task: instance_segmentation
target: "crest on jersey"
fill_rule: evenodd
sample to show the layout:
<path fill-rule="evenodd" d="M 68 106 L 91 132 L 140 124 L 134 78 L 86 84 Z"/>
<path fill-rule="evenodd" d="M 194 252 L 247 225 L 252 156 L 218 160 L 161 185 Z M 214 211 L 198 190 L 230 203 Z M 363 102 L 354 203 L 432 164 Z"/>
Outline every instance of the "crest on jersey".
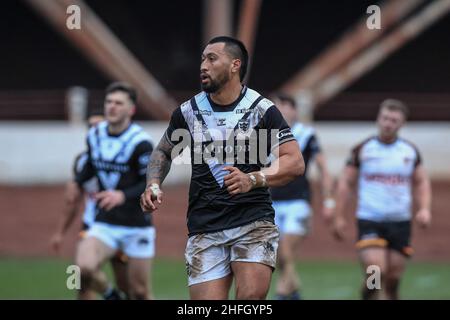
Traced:
<path fill-rule="evenodd" d="M 238 121 L 238 126 L 239 130 L 244 131 L 242 132 L 247 132 L 249 130 L 250 122 L 248 119 L 242 119 Z"/>

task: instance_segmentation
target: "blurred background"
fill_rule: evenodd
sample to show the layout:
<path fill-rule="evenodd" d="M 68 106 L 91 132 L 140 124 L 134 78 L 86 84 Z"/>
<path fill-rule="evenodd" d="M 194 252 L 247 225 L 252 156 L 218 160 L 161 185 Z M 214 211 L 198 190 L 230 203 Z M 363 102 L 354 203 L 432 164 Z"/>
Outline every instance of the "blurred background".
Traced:
<path fill-rule="evenodd" d="M 407 270 L 401 291 L 405 299 L 450 299 L 450 265 L 450 218 L 448 211 L 450 202 L 450 0 L 329 0 L 195 0 L 191 1 L 97 0 L 3 0 L 2 4 L 0 68 L 0 299 L 72 299 L 76 293 L 66 288 L 66 267 L 71 264 L 81 219 L 72 226 L 61 253 L 52 252 L 49 239 L 56 229 L 63 205 L 63 184 L 71 179 L 71 169 L 74 157 L 85 148 L 86 118 L 89 113 L 102 108 L 105 87 L 114 80 L 126 80 L 139 90 L 139 106 L 135 120 L 158 142 L 166 127 L 172 110 L 199 91 L 199 68 L 201 52 L 207 40 L 216 35 L 231 35 L 240 38 L 250 50 L 251 62 L 247 85 L 265 95 L 280 90 L 292 95 L 298 101 L 300 118 L 314 126 L 334 177 L 338 178 L 351 147 L 377 131 L 374 123 L 380 102 L 388 97 L 403 100 L 411 109 L 410 120 L 400 134 L 418 146 L 433 183 L 433 226 L 426 231 L 413 228 L 413 245 L 416 253 Z M 354 252 L 355 228 L 350 226 L 346 241 L 336 243 L 317 213 L 313 220 L 312 233 L 300 248 L 298 268 L 301 274 L 305 299 L 357 299 L 362 276 Z M 190 166 L 175 163 L 165 185 L 165 204 L 154 217 L 157 230 L 157 255 L 152 276 L 155 298 L 160 299 L 178 299 L 188 297 L 183 255 L 187 233 L 186 222 L 187 197 Z M 317 208 L 321 200 L 316 191 L 313 196 L 313 207 Z M 74 18 L 73 4 L 79 7 L 80 19 Z M 316 190 L 316 171 L 312 168 L 310 175 Z M 348 211 L 348 218 L 353 220 L 353 213 Z M 376 7 L 380 8 L 379 21 Z"/>

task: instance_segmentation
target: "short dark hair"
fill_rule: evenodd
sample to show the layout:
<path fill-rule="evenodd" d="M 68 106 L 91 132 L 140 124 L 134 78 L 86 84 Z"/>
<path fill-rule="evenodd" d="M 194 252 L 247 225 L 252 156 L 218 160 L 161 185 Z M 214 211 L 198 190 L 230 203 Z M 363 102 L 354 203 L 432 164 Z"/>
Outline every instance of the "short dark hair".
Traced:
<path fill-rule="evenodd" d="M 235 59 L 239 59 L 241 62 L 240 70 L 239 72 L 240 80 L 243 81 L 247 72 L 248 67 L 248 63 L 249 57 L 248 52 L 244 44 L 239 40 L 232 37 L 226 36 L 218 36 L 211 39 L 207 44 L 221 43 L 225 43 L 225 49 L 230 56 Z"/>
<path fill-rule="evenodd" d="M 386 109 L 392 111 L 397 111 L 403 113 L 405 120 L 408 119 L 410 113 L 409 109 L 406 104 L 399 100 L 395 99 L 386 99 L 380 104 L 380 108 L 379 111 L 383 110 L 381 109 Z"/>
<path fill-rule="evenodd" d="M 285 93 L 281 92 L 277 92 L 272 95 L 273 99 L 277 99 L 281 101 L 281 102 L 288 103 L 295 109 L 297 108 L 297 105 L 295 99 L 291 96 Z"/>
<path fill-rule="evenodd" d="M 131 101 L 135 104 L 137 103 L 137 93 L 135 89 L 128 83 L 119 81 L 121 82 L 114 82 L 112 83 L 106 88 L 105 93 L 106 95 L 118 91 L 127 93 Z"/>

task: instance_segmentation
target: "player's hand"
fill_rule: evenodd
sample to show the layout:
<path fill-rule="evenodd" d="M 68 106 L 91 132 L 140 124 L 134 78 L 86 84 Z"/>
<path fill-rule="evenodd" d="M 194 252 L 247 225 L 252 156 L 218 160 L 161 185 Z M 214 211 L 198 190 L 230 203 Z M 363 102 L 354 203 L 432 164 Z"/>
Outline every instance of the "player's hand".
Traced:
<path fill-rule="evenodd" d="M 333 235 L 337 240 L 342 241 L 345 239 L 345 232 L 346 224 L 345 220 L 341 217 L 336 215 L 333 221 L 332 230 Z"/>
<path fill-rule="evenodd" d="M 144 192 L 141 196 L 140 201 L 141 208 L 143 212 L 148 212 L 150 213 L 158 209 L 156 205 L 157 204 L 161 204 L 162 202 L 163 192 L 158 188 L 160 187 L 156 184 L 152 184 L 152 185 L 146 187 L 145 191 Z"/>
<path fill-rule="evenodd" d="M 235 195 L 241 193 L 246 193 L 252 189 L 252 183 L 250 178 L 247 174 L 242 172 L 237 167 L 227 166 L 222 169 L 231 172 L 224 177 L 224 184 L 227 188 L 230 195 Z"/>
<path fill-rule="evenodd" d="M 125 201 L 125 196 L 123 192 L 119 190 L 105 190 L 107 191 L 102 191 L 95 194 L 94 198 L 96 199 L 99 206 L 102 209 L 109 211 L 115 207 L 122 205 Z"/>
<path fill-rule="evenodd" d="M 430 210 L 426 209 L 420 209 L 417 213 L 415 217 L 416 221 L 419 225 L 420 227 L 425 228 L 429 227 L 431 223 L 431 214 Z"/>
<path fill-rule="evenodd" d="M 60 232 L 56 232 L 52 237 L 50 241 L 51 246 L 54 251 L 58 253 L 61 247 L 62 242 L 63 238 L 63 236 Z"/>

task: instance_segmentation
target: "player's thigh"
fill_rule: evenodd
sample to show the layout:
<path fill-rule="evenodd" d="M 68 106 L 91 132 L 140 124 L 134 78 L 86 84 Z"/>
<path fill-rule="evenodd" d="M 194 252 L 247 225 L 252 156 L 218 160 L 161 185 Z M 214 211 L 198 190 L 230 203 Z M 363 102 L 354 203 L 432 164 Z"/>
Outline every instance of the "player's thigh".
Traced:
<path fill-rule="evenodd" d="M 270 221 L 259 220 L 232 230 L 232 234 L 230 238 L 232 239 L 230 254 L 230 261 L 249 262 L 261 263 L 275 269 L 279 239 L 279 232 L 277 226 Z"/>
<path fill-rule="evenodd" d="M 361 263 L 365 270 L 370 266 L 378 266 L 383 272 L 386 270 L 388 246 L 389 244 L 385 237 L 385 231 L 381 223 L 368 220 L 357 220 L 358 236 L 358 240 L 355 247 L 358 249 L 358 255 Z"/>
<path fill-rule="evenodd" d="M 132 297 L 143 299 L 148 298 L 149 284 L 149 275 L 151 271 L 152 258 L 154 257 L 155 251 L 155 231 L 154 227 L 131 227 L 129 228 L 124 228 L 120 238 L 122 249 L 128 258 L 127 264 L 128 276 L 128 291 Z"/>
<path fill-rule="evenodd" d="M 301 242 L 303 238 L 302 236 L 294 234 L 284 234 L 286 235 L 282 235 L 279 241 L 278 254 L 278 259 L 285 260 L 292 260 L 294 259 L 299 247 Z"/>
<path fill-rule="evenodd" d="M 235 261 L 231 263 L 231 268 L 234 274 L 236 290 L 236 299 L 265 299 L 269 290 L 273 269 L 273 268 L 265 264 L 260 263 Z"/>
<path fill-rule="evenodd" d="M 189 286 L 189 292 L 191 300 L 225 300 L 229 298 L 228 296 L 232 281 L 232 275 L 228 273 L 228 275 L 219 279 L 203 282 L 195 284 Z"/>
<path fill-rule="evenodd" d="M 236 232 L 238 237 L 234 239 L 231 249 L 231 267 L 235 277 L 237 297 L 239 299 L 261 299 L 265 298 L 270 285 L 271 276 L 276 264 L 279 235 L 278 229 L 272 222 L 263 220 L 251 223 L 241 227 Z"/>
<path fill-rule="evenodd" d="M 387 266 L 387 270 L 386 274 L 389 279 L 399 279 L 402 275 L 405 270 L 408 259 L 408 257 L 400 252 L 396 250 L 391 249 L 388 251 Z"/>
<path fill-rule="evenodd" d="M 231 274 L 230 263 L 230 247 L 225 244 L 231 240 L 226 235 L 224 231 L 218 231 L 218 232 L 199 234 L 194 235 L 189 238 L 186 245 L 185 254 L 186 269 L 188 277 L 188 287 L 208 282 L 205 288 L 209 288 L 212 281 L 218 280 L 225 278 Z M 222 288 L 222 282 L 218 281 L 218 287 Z"/>
<path fill-rule="evenodd" d="M 367 247 L 359 250 L 358 255 L 362 266 L 366 271 L 369 266 L 377 266 L 383 274 L 387 270 L 387 255 L 388 249 L 384 247 L 378 247 L 372 246 L 374 247 Z"/>
<path fill-rule="evenodd" d="M 78 245 L 76 256 L 76 263 L 80 268 L 85 269 L 94 270 L 98 269 L 103 262 L 113 256 L 115 252 L 115 249 L 109 246 L 100 240 L 94 237 L 88 236 L 80 241 Z"/>
<path fill-rule="evenodd" d="M 129 258 L 127 265 L 128 282 L 130 287 L 137 286 L 143 286 L 148 287 L 149 276 L 151 272 L 153 258 Z"/>

